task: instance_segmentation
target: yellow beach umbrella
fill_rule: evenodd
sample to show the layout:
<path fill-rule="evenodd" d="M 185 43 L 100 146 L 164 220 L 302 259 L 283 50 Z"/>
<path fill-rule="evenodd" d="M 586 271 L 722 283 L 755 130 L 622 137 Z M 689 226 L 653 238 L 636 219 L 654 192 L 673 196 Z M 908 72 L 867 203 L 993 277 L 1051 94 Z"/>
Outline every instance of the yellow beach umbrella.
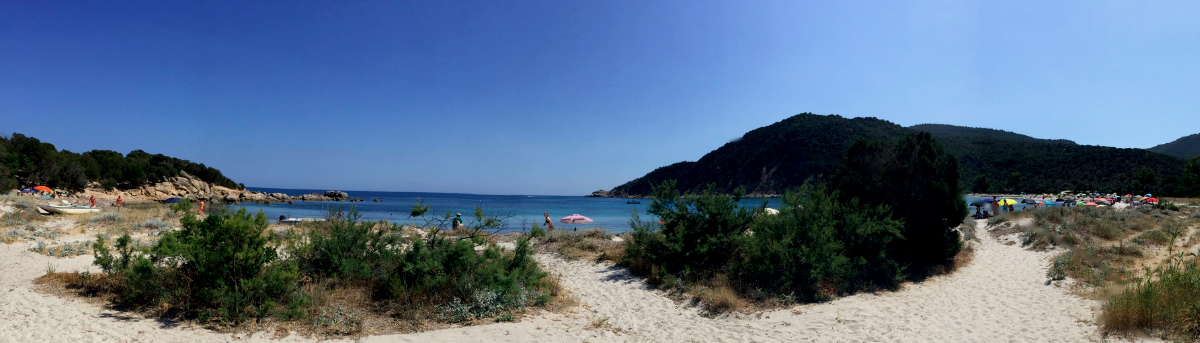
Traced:
<path fill-rule="evenodd" d="M 1018 203 L 1020 203 L 1019 202 L 1013 199 L 1004 199 L 997 202 L 1001 205 L 1014 205 Z"/>

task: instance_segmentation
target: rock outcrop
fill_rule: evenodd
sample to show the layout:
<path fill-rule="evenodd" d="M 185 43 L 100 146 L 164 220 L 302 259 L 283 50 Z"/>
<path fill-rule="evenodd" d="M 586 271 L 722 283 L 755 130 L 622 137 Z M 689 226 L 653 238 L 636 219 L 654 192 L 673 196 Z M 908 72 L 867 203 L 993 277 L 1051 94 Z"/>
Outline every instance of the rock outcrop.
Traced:
<path fill-rule="evenodd" d="M 241 189 L 234 189 L 212 185 L 181 171 L 179 176 L 173 177 L 161 182 L 145 185 L 136 189 L 118 190 L 109 192 L 101 189 L 99 184 L 88 185 L 92 191 L 130 197 L 138 197 L 159 200 L 176 197 L 204 200 L 210 203 L 238 203 L 242 202 L 273 203 L 301 201 L 354 201 L 347 192 L 330 190 L 320 194 L 316 193 L 293 196 L 283 193 L 265 193 Z"/>

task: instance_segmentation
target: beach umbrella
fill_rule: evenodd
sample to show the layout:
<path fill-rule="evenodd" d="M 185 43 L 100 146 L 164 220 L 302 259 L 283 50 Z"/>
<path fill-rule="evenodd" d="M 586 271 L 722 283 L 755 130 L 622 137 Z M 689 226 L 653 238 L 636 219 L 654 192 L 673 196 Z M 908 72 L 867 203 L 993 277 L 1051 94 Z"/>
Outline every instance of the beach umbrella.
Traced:
<path fill-rule="evenodd" d="M 969 204 L 971 206 L 981 207 L 988 203 L 989 203 L 993 202 L 992 201 L 989 197 L 989 199 L 978 200 Z"/>
<path fill-rule="evenodd" d="M 594 221 L 587 217 L 577 214 L 572 214 L 571 216 L 563 217 L 560 221 L 561 223 L 570 224 L 586 224 L 591 223 Z"/>
<path fill-rule="evenodd" d="M 1155 202 L 1155 203 L 1159 202 L 1159 199 L 1151 197 L 1151 198 L 1145 200 L 1148 202 Z"/>
<path fill-rule="evenodd" d="M 37 191 L 50 192 L 53 190 L 46 186 L 37 186 L 33 188 L 33 189 Z"/>
<path fill-rule="evenodd" d="M 1019 203 L 1015 200 L 1011 199 L 1003 199 L 998 202 L 1001 205 L 1013 205 Z"/>
<path fill-rule="evenodd" d="M 1134 195 L 1130 194 L 1126 194 L 1125 197 L 1131 197 Z"/>
<path fill-rule="evenodd" d="M 176 203 L 180 201 L 181 199 L 177 197 L 171 197 L 173 198 L 169 198 L 163 201 L 163 203 L 171 204 L 172 203 Z"/>
<path fill-rule="evenodd" d="M 1026 204 L 1035 204 L 1039 203 L 1035 200 L 1031 199 L 1023 199 L 1021 203 Z"/>
<path fill-rule="evenodd" d="M 1093 202 L 1089 202 L 1084 205 L 1086 206 L 1094 206 L 1092 207 L 1098 206 L 1098 204 Z"/>

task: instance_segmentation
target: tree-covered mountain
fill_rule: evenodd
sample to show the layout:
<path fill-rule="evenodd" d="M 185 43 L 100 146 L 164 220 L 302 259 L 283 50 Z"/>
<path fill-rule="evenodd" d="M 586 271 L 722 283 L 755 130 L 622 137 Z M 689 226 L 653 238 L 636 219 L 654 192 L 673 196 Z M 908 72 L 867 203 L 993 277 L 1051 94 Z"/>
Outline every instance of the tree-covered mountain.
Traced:
<path fill-rule="evenodd" d="M 237 184 L 225 176 L 217 169 L 193 162 L 159 154 L 150 154 L 138 149 L 124 155 L 111 150 L 93 150 L 81 154 L 65 150 L 58 150 L 54 145 L 15 132 L 11 137 L 0 136 L 0 192 L 6 192 L 14 188 L 47 185 L 54 188 L 73 190 L 82 190 L 90 182 L 98 182 L 103 188 L 112 189 L 116 187 L 133 188 L 163 180 L 186 172 L 208 183 L 236 189 Z"/>
<path fill-rule="evenodd" d="M 657 169 L 640 178 L 614 188 L 608 195 L 613 197 L 644 196 L 651 194 L 651 186 L 672 179 L 677 180 L 677 188 L 686 193 L 700 193 L 708 183 L 716 183 L 718 191 L 729 193 L 739 186 L 744 186 L 750 195 L 780 195 L 789 188 L 800 186 L 808 177 L 816 175 L 830 175 L 841 163 L 845 150 L 855 138 L 860 136 L 877 137 L 890 142 L 910 131 L 902 127 L 877 118 L 845 118 L 835 115 L 826 116 L 802 113 L 773 124 L 747 132 L 741 139 L 728 143 L 693 162 L 681 162 Z"/>
<path fill-rule="evenodd" d="M 1039 139 L 1006 131 L 928 124 L 905 128 L 890 122 L 874 118 L 845 118 L 835 115 L 826 116 L 804 113 L 749 132 L 739 140 L 728 143 L 693 162 L 681 162 L 657 169 L 640 178 L 614 188 L 608 195 L 615 197 L 637 197 L 650 195 L 650 185 L 673 179 L 678 180 L 677 187 L 684 192 L 699 193 L 709 183 L 716 183 L 719 191 L 730 192 L 743 185 L 751 195 L 775 195 L 800 185 L 810 177 L 830 174 L 841 163 L 850 144 L 860 138 L 873 138 L 883 142 L 892 142 L 913 131 L 928 131 L 951 153 L 958 157 L 962 172 L 960 187 L 979 191 L 1045 193 L 1066 190 L 1171 194 L 1178 187 L 1185 160 L 1145 150 L 1078 145 L 1071 141 Z"/>
<path fill-rule="evenodd" d="M 958 138 L 968 137 L 977 138 L 986 138 L 1013 141 L 1054 143 L 1077 144 L 1069 140 L 1060 140 L 1040 139 L 1007 131 L 985 128 L 979 128 L 958 126 L 941 124 L 920 124 L 908 127 L 913 130 L 929 132 L 936 137 L 941 138 L 949 138 L 953 137 Z"/>
<path fill-rule="evenodd" d="M 1200 156 L 1200 134 L 1194 134 L 1177 139 L 1172 142 L 1159 145 L 1148 149 L 1151 151 L 1184 159 Z"/>

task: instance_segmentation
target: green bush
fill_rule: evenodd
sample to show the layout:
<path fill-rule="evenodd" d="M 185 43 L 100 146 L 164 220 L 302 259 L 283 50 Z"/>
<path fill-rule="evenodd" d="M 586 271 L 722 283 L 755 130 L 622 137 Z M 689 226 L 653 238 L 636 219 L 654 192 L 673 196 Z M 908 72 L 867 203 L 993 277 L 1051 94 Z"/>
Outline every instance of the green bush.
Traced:
<path fill-rule="evenodd" d="M 1140 244 L 1144 244 L 1149 243 L 1157 245 L 1165 245 L 1171 241 L 1172 236 L 1161 230 L 1152 230 L 1144 233 L 1133 239 L 1133 242 Z"/>
<path fill-rule="evenodd" d="M 730 259 L 735 257 L 743 233 L 749 228 L 755 214 L 762 211 L 740 207 L 738 203 L 746 192 L 740 187 L 733 196 L 716 193 L 714 185 L 709 185 L 703 194 L 679 196 L 674 179 L 653 187 L 654 198 L 647 211 L 659 217 L 663 224 L 651 226 L 635 225 L 632 243 L 627 250 L 627 257 L 646 261 L 656 266 L 661 274 L 680 276 L 687 278 L 705 278 L 714 274 L 728 271 Z"/>
<path fill-rule="evenodd" d="M 745 208 L 737 206 L 738 196 L 706 194 L 680 197 L 671 191 L 672 183 L 666 182 L 655 187 L 656 195 L 649 212 L 662 218 L 663 224 L 641 221 L 635 212 L 631 221 L 632 233 L 621 262 L 632 270 L 665 287 L 684 287 L 696 283 L 717 287 L 731 286 L 743 294 L 756 293 L 785 295 L 806 301 L 821 301 L 833 295 L 875 288 L 895 289 L 904 278 L 905 265 L 891 255 L 890 245 L 900 241 L 903 222 L 890 218 L 889 207 L 864 205 L 855 200 L 844 203 L 838 200 L 838 192 L 829 190 L 825 183 L 808 184 L 786 194 L 778 215 L 768 215 L 762 208 Z M 728 286 L 712 280 L 728 280 Z"/>
<path fill-rule="evenodd" d="M 529 233 L 530 237 L 535 238 L 541 238 L 546 236 L 546 231 L 540 227 L 535 223 L 534 223 Z"/>
<path fill-rule="evenodd" d="M 189 199 L 183 198 L 177 202 L 170 205 L 170 210 L 174 213 L 182 215 L 182 214 L 190 212 L 192 208 L 191 202 Z"/>
<path fill-rule="evenodd" d="M 536 264 L 533 258 L 534 251 L 526 239 L 519 240 L 512 254 L 503 253 L 494 246 L 486 248 L 481 254 L 475 252 L 473 244 L 468 240 L 452 240 L 436 237 L 426 242 L 419 241 L 401 255 L 395 268 L 391 268 L 382 276 L 388 295 L 401 302 L 437 304 L 444 320 L 455 322 L 491 316 L 507 310 L 545 303 L 550 300 L 548 292 L 537 290 L 549 286 L 540 280 L 547 275 Z"/>
<path fill-rule="evenodd" d="M 944 150 L 941 144 L 926 131 L 900 138 L 889 150 L 881 141 L 860 140 L 853 143 L 847 151 L 845 162 L 835 173 L 831 181 L 832 188 L 839 190 L 839 201 L 847 203 L 856 198 L 864 205 L 875 206 L 887 205 L 891 208 L 892 217 L 904 221 L 900 239 L 889 245 L 889 255 L 914 272 L 923 273 L 929 268 L 945 265 L 961 250 L 961 240 L 954 228 L 962 223 L 968 212 L 959 187 L 959 166 L 957 158 Z"/>
<path fill-rule="evenodd" d="M 201 220 L 189 214 L 182 218 L 180 231 L 166 232 L 155 245 L 147 249 L 135 248 L 128 234 L 118 238 L 115 245 L 116 256 L 109 250 L 103 236 L 99 236 L 93 247 L 96 258 L 95 262 L 121 286 L 114 288 L 124 301 L 136 306 L 156 305 L 160 303 L 197 315 L 204 320 L 211 319 L 226 323 L 237 323 L 248 319 L 268 316 L 278 312 L 277 304 L 290 302 L 289 296 L 297 289 L 298 270 L 296 265 L 278 259 L 274 249 L 261 234 L 267 228 L 267 218 L 261 213 L 251 216 L 243 209 L 233 214 L 213 215 Z"/>
<path fill-rule="evenodd" d="M 526 239 L 518 240 L 514 251 L 502 251 L 493 245 L 478 252 L 474 243 L 482 237 L 429 234 L 428 238 L 405 237 L 392 223 L 361 221 L 353 207 L 346 216 L 331 215 L 329 221 L 313 225 L 306 236 L 291 235 L 273 242 L 264 233 L 269 223 L 263 213 L 251 216 L 243 209 L 231 214 L 210 215 L 201 220 L 188 212 L 180 221 L 182 229 L 164 232 L 154 246 L 142 247 L 128 235 L 120 236 L 111 247 L 103 235 L 93 245 L 95 262 L 113 281 L 100 289 L 117 295 L 117 300 L 135 308 L 176 310 L 204 321 L 236 324 L 250 319 L 271 316 L 289 320 L 312 315 L 314 328 L 357 330 L 351 314 L 330 316 L 306 312 L 310 306 L 322 306 L 300 288 L 302 281 L 328 287 L 347 286 L 372 292 L 373 298 L 398 310 L 403 316 L 457 322 L 504 314 L 550 301 L 555 290 L 542 279 L 548 275 L 534 262 L 534 250 Z M 504 224 L 501 220 L 489 216 L 475 223 L 478 230 Z M 276 250 L 286 251 L 287 259 L 281 259 Z M 438 318 L 426 317 L 432 311 Z"/>
<path fill-rule="evenodd" d="M 456 322 L 492 316 L 502 312 L 550 301 L 549 292 L 542 290 L 549 286 L 540 280 L 548 275 L 540 269 L 533 258 L 534 250 L 525 238 L 519 239 L 513 252 L 503 252 L 495 246 L 487 246 L 481 253 L 475 250 L 476 241 L 480 241 L 481 236 L 463 236 L 447 237 L 432 231 L 427 238 L 405 237 L 395 234 L 396 226 L 383 222 L 360 222 L 357 210 L 352 208 L 345 216 L 329 215 L 326 226 L 310 231 L 306 244 L 295 245 L 291 251 L 305 274 L 342 280 L 364 282 L 374 289 L 377 297 L 395 302 L 408 311 L 434 305 L 439 312 L 441 320 Z M 503 221 L 483 214 L 482 210 L 477 210 L 477 220 L 471 226 L 475 233 L 504 225 Z M 428 208 L 417 203 L 412 214 L 418 216 L 427 212 Z M 332 209 L 330 214 L 342 212 Z"/>
<path fill-rule="evenodd" d="M 842 294 L 866 288 L 896 288 L 904 277 L 903 268 L 888 252 L 888 245 L 900 238 L 900 229 L 904 223 L 889 218 L 888 207 L 860 205 L 855 199 L 845 205 L 837 200 L 837 192 L 827 190 L 825 184 L 811 185 L 806 184 L 799 191 L 786 193 L 783 199 L 784 204 L 778 215 L 765 215 L 755 221 L 751 227 L 753 234 L 746 237 L 743 252 L 746 258 L 736 266 L 744 283 L 754 287 L 775 290 L 782 294 L 796 293 L 807 301 L 825 300 L 830 294 L 822 294 L 821 284 L 833 285 L 835 292 Z"/>
<path fill-rule="evenodd" d="M 338 210 L 331 210 L 331 215 L 327 216 L 327 227 L 309 231 L 308 244 L 297 246 L 293 252 L 306 274 L 320 276 L 340 278 L 346 280 L 358 279 L 362 280 L 371 279 L 373 270 L 383 261 L 394 257 L 396 251 L 387 247 L 400 245 L 398 236 L 388 234 L 388 230 L 376 229 L 377 224 L 389 229 L 395 228 L 390 223 L 360 222 L 360 216 L 356 208 L 352 208 L 343 218 L 336 215 Z"/>

